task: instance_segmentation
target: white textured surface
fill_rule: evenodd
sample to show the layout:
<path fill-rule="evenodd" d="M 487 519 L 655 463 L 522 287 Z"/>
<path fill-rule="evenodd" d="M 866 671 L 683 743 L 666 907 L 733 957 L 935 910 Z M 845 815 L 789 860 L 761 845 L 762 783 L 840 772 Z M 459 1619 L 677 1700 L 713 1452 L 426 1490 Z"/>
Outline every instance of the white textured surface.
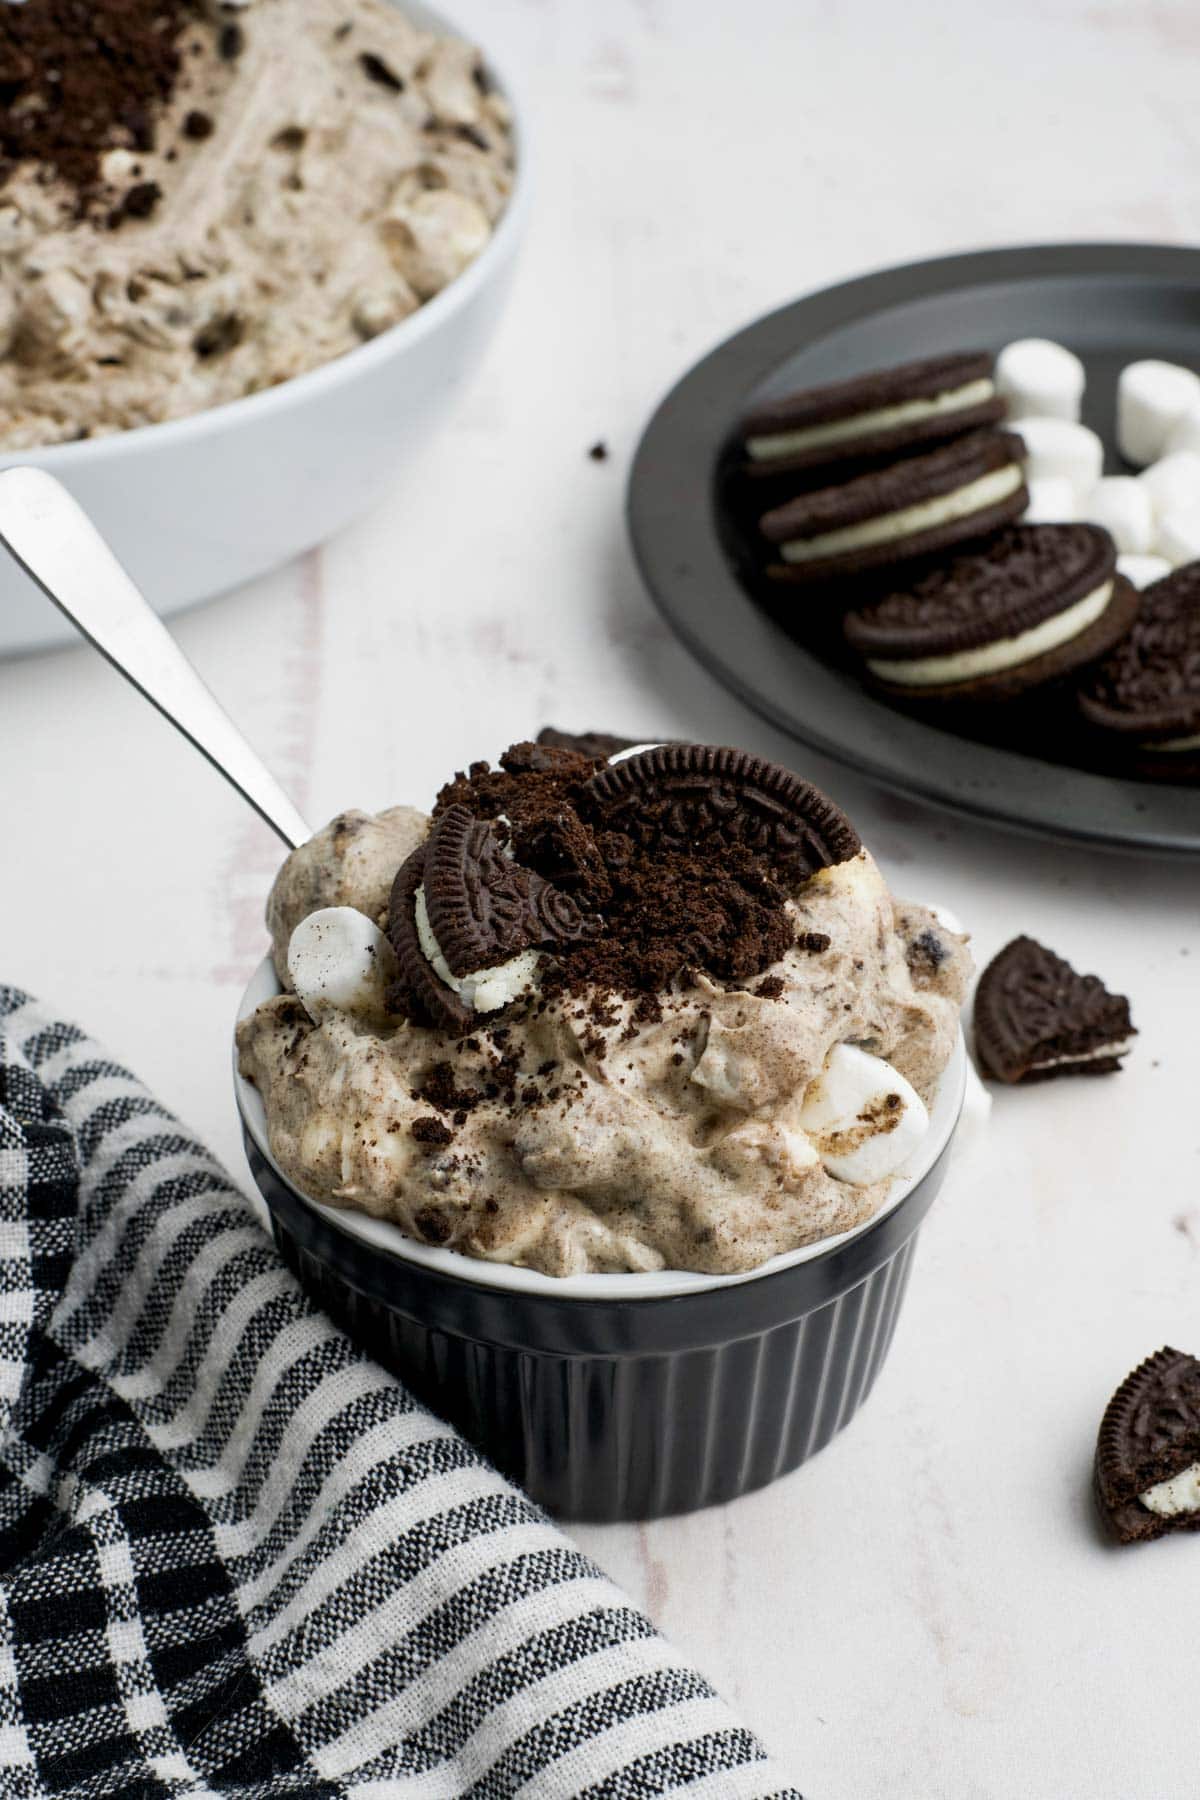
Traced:
<path fill-rule="evenodd" d="M 790 745 L 731 700 L 678 649 L 641 596 L 621 534 L 621 478 L 641 419 L 689 359 L 769 305 L 862 268 L 989 242 L 1105 237 L 1200 238 L 1200 153 L 1194 113 L 1200 18 L 1190 0 L 1016 2 L 999 29 L 968 6 L 757 0 L 726 8 L 671 0 L 472 0 L 540 105 L 540 198 L 511 310 L 459 415 L 372 519 L 303 564 L 179 621 L 180 638 L 315 822 L 345 805 L 424 799 L 446 771 L 547 721 L 739 742 L 803 766 L 845 802 L 900 892 L 939 894 L 972 925 L 982 957 L 1024 929 L 1131 994 L 1141 1034 L 1125 1074 L 998 1093 L 989 1130 L 929 1220 L 890 1360 L 861 1418 L 808 1468 L 727 1510 L 655 1525 L 578 1533 L 794 1766 L 810 1800 L 1195 1800 L 1196 1536 L 1112 1552 L 1095 1535 L 1088 1486 L 1092 1438 L 1108 1394 L 1134 1363 L 1165 1341 L 1200 1350 L 1200 1146 L 1188 998 L 1200 985 L 1199 871 L 1020 842 L 890 799 Z M 0 670 L 0 837 L 5 855 L 3 972 L 99 1032 L 241 1170 L 228 1067 L 228 1031 L 239 991 L 265 946 L 260 913 L 278 847 L 196 757 L 91 654 L 71 652 Z M 585 456 L 601 436 L 613 452 L 606 465 Z"/>

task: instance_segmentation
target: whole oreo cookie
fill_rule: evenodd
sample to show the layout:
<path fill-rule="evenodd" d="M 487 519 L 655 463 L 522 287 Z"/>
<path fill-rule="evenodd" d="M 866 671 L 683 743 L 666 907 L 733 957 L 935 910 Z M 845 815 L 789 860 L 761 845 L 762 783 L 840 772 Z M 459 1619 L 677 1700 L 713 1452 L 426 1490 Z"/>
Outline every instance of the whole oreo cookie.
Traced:
<path fill-rule="evenodd" d="M 549 943 L 568 943 L 598 934 L 600 919 L 583 913 L 574 899 L 511 858 L 500 834 L 491 823 L 476 818 L 465 806 L 452 805 L 437 817 L 426 845 L 425 899 L 430 926 L 451 973 L 458 977 L 502 963 L 522 951 Z"/>
<path fill-rule="evenodd" d="M 976 1052 L 983 1073 L 1008 1084 L 1070 1074 L 1096 1075 L 1116 1071 L 1135 1034 L 1127 998 L 1110 993 L 1097 975 L 1080 975 L 1064 960 L 1028 936 L 1020 936 L 1005 947 L 985 969 L 978 983 L 974 1009 Z"/>
<path fill-rule="evenodd" d="M 626 834 L 641 850 L 661 848 L 677 852 L 745 847 L 786 882 L 800 884 L 821 868 L 849 860 L 861 851 L 861 840 L 839 808 L 811 784 L 780 767 L 735 749 L 668 743 L 643 752 L 594 775 L 583 791 L 583 806 L 601 828 Z"/>
<path fill-rule="evenodd" d="M 1007 406 L 993 384 L 993 358 L 987 352 L 963 352 L 927 358 L 790 394 L 752 409 L 739 424 L 737 436 L 742 456 L 742 473 L 751 481 L 761 481 L 785 473 L 808 473 L 857 461 L 899 457 L 911 449 L 951 439 L 1002 420 Z"/>
<path fill-rule="evenodd" d="M 1079 707 L 1088 723 L 1104 733 L 1108 742 L 1159 760 L 1164 770 L 1200 760 L 1200 562 L 1181 567 L 1142 592 L 1136 618 L 1128 635 L 1087 679 L 1078 696 Z"/>
<path fill-rule="evenodd" d="M 924 455 L 914 456 L 833 487 L 818 488 L 762 515 L 759 530 L 780 560 L 769 564 L 766 575 L 774 582 L 829 583 L 969 543 L 1019 518 L 1030 501 L 1022 466 L 1026 446 L 1010 431 L 977 431 Z"/>
<path fill-rule="evenodd" d="M 1121 1543 L 1149 1540 L 1175 1531 L 1200 1529 L 1200 1361 L 1188 1354 L 1164 1347 L 1134 1370 L 1119 1387 L 1105 1411 L 1098 1435 L 1094 1471 L 1095 1493 L 1101 1516 Z"/>
<path fill-rule="evenodd" d="M 871 680 L 886 691 L 916 702 L 970 699 L 1003 700 L 1060 679 L 1104 655 L 1130 629 L 1137 611 L 1137 592 L 1116 571 L 1116 548 L 1106 531 L 1089 524 L 1012 525 L 982 545 L 965 550 L 872 604 L 847 614 L 843 626 L 847 644 L 864 660 Z"/>

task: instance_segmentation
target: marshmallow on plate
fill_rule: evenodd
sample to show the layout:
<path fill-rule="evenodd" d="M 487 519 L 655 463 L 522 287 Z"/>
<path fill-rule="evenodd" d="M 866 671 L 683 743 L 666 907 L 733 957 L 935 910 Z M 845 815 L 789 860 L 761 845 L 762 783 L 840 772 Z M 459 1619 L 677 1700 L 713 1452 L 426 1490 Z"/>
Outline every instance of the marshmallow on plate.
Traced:
<path fill-rule="evenodd" d="M 1183 416 L 1200 403 L 1200 378 L 1192 370 L 1162 361 L 1150 359 L 1131 363 L 1120 372 L 1117 394 L 1117 439 L 1121 454 L 1132 464 L 1147 465 L 1163 455 L 1172 432 Z"/>
<path fill-rule="evenodd" d="M 1140 477 L 1116 476 L 1101 479 L 1088 496 L 1081 510 L 1082 518 L 1106 529 L 1112 537 L 1119 552 L 1138 554 L 1149 553 L 1153 548 L 1155 533 L 1155 512 L 1152 494 Z"/>
<path fill-rule="evenodd" d="M 1200 560 L 1200 509 L 1189 508 L 1170 511 L 1159 518 L 1155 550 L 1175 568 Z"/>
<path fill-rule="evenodd" d="M 855 1185 L 868 1185 L 892 1175 L 907 1160 L 929 1127 L 927 1108 L 909 1082 L 886 1061 L 849 1044 L 834 1047 L 823 1071 L 807 1089 L 798 1122 L 811 1139 L 829 1175 Z"/>
<path fill-rule="evenodd" d="M 345 1011 L 377 1022 L 390 1016 L 386 998 L 389 985 L 398 978 L 399 968 L 392 945 L 374 922 L 353 907 L 341 906 L 318 909 L 300 921 L 289 940 L 287 961 L 289 976 L 296 993 L 315 1023 L 326 1010 Z"/>
<path fill-rule="evenodd" d="M 1026 452 L 1026 480 L 1061 477 L 1069 481 L 1080 498 L 1094 487 L 1101 477 L 1104 453 L 1101 439 L 1087 427 L 1063 419 L 1034 417 L 1013 420 L 1010 428 L 1024 440 Z"/>
<path fill-rule="evenodd" d="M 1171 572 L 1171 565 L 1164 557 L 1154 554 L 1134 554 L 1127 553 L 1118 555 L 1116 564 L 1117 572 L 1127 578 L 1139 591 L 1164 577 Z"/>
<path fill-rule="evenodd" d="M 1147 468 L 1136 478 L 1149 493 L 1156 515 L 1160 520 L 1166 513 L 1189 509 L 1200 510 L 1200 452 L 1181 450 L 1166 455 Z"/>
<path fill-rule="evenodd" d="M 1029 503 L 1022 517 L 1022 523 L 1037 524 L 1074 522 L 1078 517 L 1078 496 L 1074 484 L 1064 476 L 1048 475 L 1027 480 Z"/>
<path fill-rule="evenodd" d="M 1008 399 L 1010 413 L 1015 417 L 1057 418 L 1069 422 L 1078 422 L 1085 382 L 1085 369 L 1079 358 L 1063 346 L 1047 339 L 1029 338 L 1013 342 L 1000 351 L 995 364 L 995 387 Z"/>
<path fill-rule="evenodd" d="M 1200 401 L 1185 412 L 1171 430 L 1166 446 L 1167 454 L 1177 451 L 1191 451 L 1200 453 Z"/>

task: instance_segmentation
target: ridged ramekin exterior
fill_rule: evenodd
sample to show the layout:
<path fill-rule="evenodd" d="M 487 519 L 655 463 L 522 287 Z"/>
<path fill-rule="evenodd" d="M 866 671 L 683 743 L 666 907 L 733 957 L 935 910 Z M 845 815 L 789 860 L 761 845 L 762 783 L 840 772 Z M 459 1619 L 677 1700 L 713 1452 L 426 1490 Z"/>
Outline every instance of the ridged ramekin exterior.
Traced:
<path fill-rule="evenodd" d="M 654 1518 L 729 1501 L 801 1465 L 848 1423 L 869 1393 L 889 1349 L 907 1282 L 918 1229 L 944 1177 L 948 1150 L 897 1206 L 850 1241 L 793 1268 L 694 1294 L 623 1302 L 504 1291 L 430 1271 L 366 1244 L 333 1226 L 285 1182 L 247 1134 L 247 1152 L 283 1254 L 311 1295 L 361 1343 L 548 1510 L 564 1518 L 609 1521 Z"/>

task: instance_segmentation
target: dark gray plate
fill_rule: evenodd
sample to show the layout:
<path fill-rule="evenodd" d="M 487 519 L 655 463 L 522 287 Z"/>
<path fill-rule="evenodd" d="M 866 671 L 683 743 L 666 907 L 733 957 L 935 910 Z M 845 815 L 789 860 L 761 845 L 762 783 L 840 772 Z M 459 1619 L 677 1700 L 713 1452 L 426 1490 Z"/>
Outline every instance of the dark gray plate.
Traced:
<path fill-rule="evenodd" d="M 731 566 L 714 503 L 714 472 L 730 426 L 753 398 L 952 348 L 999 347 L 1020 336 L 1047 336 L 1069 344 L 1088 365 L 1086 421 L 1112 443 L 1117 372 L 1129 360 L 1155 356 L 1200 367 L 1200 249 L 1112 244 L 1029 247 L 956 256 L 892 269 L 816 293 L 762 319 L 725 342 L 691 370 L 658 407 L 641 440 L 629 481 L 628 514 L 635 555 L 650 592 L 682 640 L 726 686 L 795 737 L 894 790 L 1015 829 L 1102 846 L 1177 856 L 1200 856 L 1200 788 L 1135 781 L 1066 766 L 961 737 L 892 709 L 792 639 L 747 593 Z"/>

